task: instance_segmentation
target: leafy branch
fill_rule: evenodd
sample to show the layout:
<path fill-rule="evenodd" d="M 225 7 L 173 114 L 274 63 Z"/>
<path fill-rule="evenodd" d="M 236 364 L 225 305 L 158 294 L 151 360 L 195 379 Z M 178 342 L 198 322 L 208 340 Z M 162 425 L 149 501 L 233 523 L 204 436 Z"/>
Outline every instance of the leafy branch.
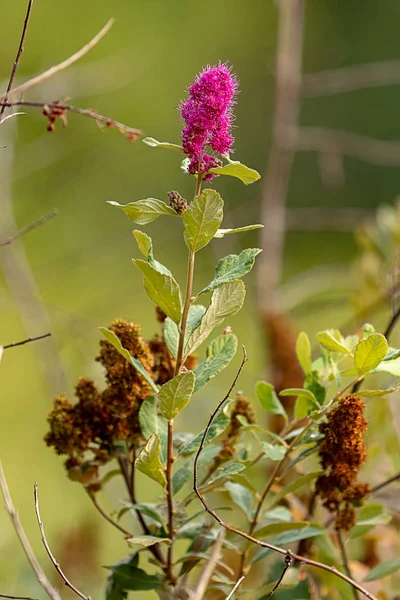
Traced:
<path fill-rule="evenodd" d="M 348 583 L 370 600 L 378 600 L 377 597 L 364 588 L 350 577 L 340 572 L 337 568 L 308 558 L 297 554 L 293 552 L 257 539 L 251 535 L 232 526 L 225 522 L 218 514 L 218 513 L 209 507 L 205 498 L 198 486 L 198 464 L 201 453 L 204 447 L 204 443 L 209 430 L 214 420 L 234 388 L 246 362 L 247 356 L 245 349 L 243 359 L 236 376 L 225 397 L 219 403 L 211 415 L 204 431 L 201 442 L 196 454 L 194 462 L 194 466 L 193 489 L 206 511 L 223 527 L 227 530 L 242 537 L 252 543 L 271 550 L 285 556 L 289 556 L 293 560 L 328 572 L 335 575 Z"/>

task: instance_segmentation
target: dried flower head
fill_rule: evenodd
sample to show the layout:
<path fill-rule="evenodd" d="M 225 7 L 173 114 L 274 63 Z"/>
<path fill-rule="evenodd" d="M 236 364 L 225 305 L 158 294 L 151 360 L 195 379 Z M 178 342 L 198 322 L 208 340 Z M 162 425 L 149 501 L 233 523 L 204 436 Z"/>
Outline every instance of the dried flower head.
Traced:
<path fill-rule="evenodd" d="M 139 413 L 142 402 L 150 395 L 152 391 L 148 382 L 107 340 L 100 340 L 100 354 L 96 359 L 104 368 L 107 385 L 103 391 L 99 391 L 92 380 L 80 377 L 75 387 L 76 402 L 72 402 L 63 394 L 54 399 L 53 408 L 47 417 L 50 429 L 45 438 L 47 445 L 54 447 L 57 454 L 68 456 L 65 465 L 70 479 L 79 482 L 92 492 L 100 490 L 99 468 L 121 452 L 121 441 L 125 452 L 127 446 L 134 446 L 143 441 L 140 426 Z M 155 336 L 148 343 L 142 338 L 140 326 L 124 319 L 115 319 L 110 328 L 133 357 L 140 361 L 143 366 L 156 383 L 161 385 L 174 377 L 175 361 L 165 343 L 164 337 Z M 194 370 L 197 359 L 192 355 L 187 358 L 185 366 Z M 158 309 L 157 318 L 162 324 L 167 316 Z"/>
<path fill-rule="evenodd" d="M 50 430 L 45 437 L 46 445 L 53 446 L 58 454 L 67 455 L 66 467 L 71 478 L 84 484 L 93 486 L 98 467 L 113 458 L 116 445 L 121 440 L 133 445 L 140 437 L 139 412 L 141 402 L 150 395 L 150 386 L 134 367 L 128 363 L 114 347 L 107 340 L 100 340 L 100 353 L 97 359 L 104 367 L 107 386 L 101 393 L 91 379 L 80 378 L 75 388 L 77 402 L 73 403 L 63 394 L 55 399 L 53 408 L 48 417 Z M 140 326 L 122 319 L 115 319 L 112 324 L 111 329 L 131 355 L 138 359 L 149 373 L 153 371 L 154 358 L 149 346 L 141 337 Z M 92 454 L 89 461 L 87 454 L 89 450 Z"/>
<path fill-rule="evenodd" d="M 189 97 L 181 103 L 179 109 L 186 124 L 182 132 L 182 143 L 185 153 L 190 159 L 188 170 L 192 174 L 205 172 L 220 165 L 220 161 L 206 152 L 206 147 L 209 146 L 214 151 L 224 155 L 230 152 L 234 140 L 231 134 L 233 115 L 232 110 L 238 88 L 237 78 L 226 64 L 219 63 L 218 65 L 208 67 L 196 77 L 195 81 L 188 89 Z M 204 180 L 211 180 L 215 175 L 210 174 L 205 176 Z"/>
<path fill-rule="evenodd" d="M 316 490 L 323 500 L 324 506 L 331 512 L 336 514 L 336 526 L 337 530 L 347 531 L 355 524 L 355 515 L 354 506 L 359 506 L 370 491 L 368 484 L 362 484 L 357 481 L 359 471 L 366 459 L 366 449 L 363 435 L 369 425 L 364 417 L 364 402 L 357 396 L 349 395 L 345 398 L 340 400 L 336 406 L 330 411 L 327 421 L 319 426 L 319 430 L 324 436 L 319 449 L 319 455 L 322 467 L 325 473 L 317 479 Z"/>

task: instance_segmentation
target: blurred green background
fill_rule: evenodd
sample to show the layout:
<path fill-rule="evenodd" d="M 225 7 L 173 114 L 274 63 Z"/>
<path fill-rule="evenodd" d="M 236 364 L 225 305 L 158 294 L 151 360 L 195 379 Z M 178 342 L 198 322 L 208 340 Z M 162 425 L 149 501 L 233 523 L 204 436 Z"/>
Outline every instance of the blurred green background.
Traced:
<path fill-rule="evenodd" d="M 1 126 L 0 183 L 0 239 L 10 235 L 10 206 L 20 228 L 56 207 L 60 214 L 13 245 L 0 248 L 1 344 L 41 334 L 46 322 L 54 338 L 5 352 L 1 366 L 1 418 L 0 454 L 16 506 L 39 558 L 47 565 L 35 521 L 32 494 L 34 480 L 39 482 L 42 515 L 54 553 L 62 555 L 72 543 L 71 530 L 87 527 L 88 549 L 74 571 L 79 582 L 91 568 L 85 559 L 103 565 L 117 561 L 125 551 L 125 543 L 95 515 L 81 489 L 67 480 L 60 460 L 42 441 L 53 394 L 63 391 L 70 393 L 77 378 L 83 374 L 101 381 L 101 373 L 93 359 L 98 350 L 98 326 L 110 324 L 112 318 L 122 316 L 141 323 L 148 338 L 157 330 L 153 308 L 140 286 L 140 278 L 130 261 L 137 253 L 129 220 L 105 202 L 112 199 L 123 203 L 151 196 L 167 200 L 166 192 L 174 188 L 187 198 L 193 194 L 193 182 L 180 171 L 179 155 L 128 142 L 115 130 L 100 131 L 93 120 L 71 114 L 66 130 L 58 123 L 53 134 L 46 133 L 46 121 L 39 110 L 27 110 L 27 115 L 10 120 Z M 229 60 L 240 81 L 235 137 L 235 158 L 264 173 L 270 145 L 273 100 L 277 13 L 273 0 L 183 2 L 152 0 L 102 2 L 70 0 L 67 4 L 36 0 L 17 80 L 21 82 L 69 56 L 88 41 L 112 15 L 117 21 L 105 39 L 79 63 L 26 93 L 26 99 L 44 101 L 70 98 L 73 105 L 92 108 L 159 139 L 179 143 L 180 127 L 177 106 L 196 73 L 209 63 Z M 400 8 L 398 0 L 307 1 L 303 71 L 307 72 L 397 57 Z M 288 193 L 288 207 L 355 207 L 367 209 L 393 201 L 399 190 L 400 170 L 344 159 L 346 179 L 342 186 L 327 187 L 322 183 L 315 153 L 297 154 Z M 331 303 L 295 306 L 292 314 L 297 326 L 312 333 L 324 327 L 339 327 L 352 315 L 342 290 L 351 289 L 348 266 L 356 250 L 351 232 L 305 232 L 289 231 L 285 246 L 284 281 L 320 265 L 340 264 L 338 288 L 342 296 L 327 296 Z M 301 124 L 347 129 L 382 139 L 400 139 L 400 87 L 391 86 L 302 101 Z M 256 308 L 255 272 L 247 277 L 248 294 L 244 311 L 229 321 L 249 351 L 250 360 L 240 385 L 251 395 L 255 379 L 267 373 L 268 365 Z M 0 512 L 0 592 L 43 596 L 27 566 L 5 511 Z M 229 178 L 219 178 L 214 184 L 227 203 L 226 227 L 259 222 L 261 183 L 249 187 Z M 0 78 L 5 89 L 16 51 L 26 7 L 26 0 L 16 0 L 3 6 L 0 28 Z M 186 260 L 178 223 L 159 220 L 145 229 L 154 239 L 156 256 L 171 267 L 178 280 L 185 278 Z M 217 258 L 257 243 L 257 231 L 216 241 L 202 253 L 198 263 L 197 284 L 208 281 Z M 190 406 L 185 424 L 193 430 L 223 390 L 234 366 Z M 111 485 L 103 501 L 109 509 L 118 508 L 122 492 Z M 98 598 L 98 570 L 85 591 Z M 90 526 L 102 524 L 95 536 Z M 297 289 L 292 283 L 288 296 Z"/>

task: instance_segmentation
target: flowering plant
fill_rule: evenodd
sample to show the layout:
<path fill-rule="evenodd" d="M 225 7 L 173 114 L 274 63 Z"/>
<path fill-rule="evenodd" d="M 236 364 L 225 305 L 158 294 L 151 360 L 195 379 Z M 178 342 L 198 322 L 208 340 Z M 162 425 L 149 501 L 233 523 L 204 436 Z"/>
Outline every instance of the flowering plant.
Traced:
<path fill-rule="evenodd" d="M 364 390 L 359 387 L 370 374 L 382 372 L 397 374 L 399 351 L 389 348 L 386 337 L 367 325 L 356 335 L 345 337 L 336 329 L 318 333 L 319 356 L 313 361 L 309 337 L 301 332 L 296 343 L 297 358 L 304 375 L 304 386 L 280 390 L 280 398 L 271 384 L 260 380 L 255 387 L 258 403 L 270 415 L 279 415 L 283 424 L 279 432 L 257 423 L 252 405 L 240 391 L 232 401 L 231 395 L 246 360 L 246 350 L 231 387 L 198 434 L 176 432 L 175 419 L 205 385 L 230 364 L 238 349 L 238 339 L 229 326 L 208 344 L 204 359 L 199 358 L 203 345 L 215 329 L 240 310 L 245 300 L 244 276 L 250 272 L 261 249 L 253 248 L 219 259 L 213 279 L 201 290 L 194 289 L 195 255 L 214 239 L 262 227 L 254 224 L 236 229 L 222 229 L 224 202 L 217 191 L 202 186 L 220 176 L 234 176 L 246 184 L 259 180 L 259 173 L 231 159 L 233 108 L 239 83 L 229 67 L 222 63 L 204 70 L 189 88 L 189 96 L 179 107 L 184 124 L 181 145 L 144 138 L 148 146 L 184 153 L 183 168 L 194 180 L 194 197 L 190 203 L 176 191 L 168 191 L 169 203 L 151 197 L 126 204 L 109 203 L 123 210 L 134 223 L 144 226 L 160 217 L 180 219 L 188 255 L 187 281 L 184 292 L 170 270 L 156 259 L 151 237 L 139 228 L 133 232 L 141 257 L 132 260 L 143 276 L 144 288 L 156 307 L 160 333 L 145 342 L 138 325 L 120 318 L 104 329 L 98 359 L 105 369 L 106 388 L 101 392 L 90 379 L 79 379 L 75 404 L 63 395 L 55 399 L 45 442 L 65 457 L 68 476 L 82 485 L 97 511 L 126 538 L 131 553 L 109 570 L 106 599 L 121 600 L 131 591 L 153 590 L 162 599 L 176 598 L 198 600 L 204 597 L 262 599 L 283 593 L 286 599 L 336 598 L 353 598 L 356 593 L 377 600 L 365 585 L 354 581 L 347 560 L 345 536 L 368 530 L 388 518 L 383 508 L 375 505 L 373 524 L 367 517 L 370 505 L 362 505 L 373 491 L 358 475 L 366 457 L 364 434 L 367 428 L 362 397 L 383 396 L 393 390 Z M 116 518 L 106 513 L 99 502 L 100 492 L 114 475 L 123 479 L 128 498 Z M 154 503 L 141 501 L 136 484 L 138 475 L 154 481 Z M 228 495 L 235 517 L 223 519 L 217 504 Z M 320 525 L 325 513 L 315 516 L 318 501 L 330 515 L 326 526 Z M 285 411 L 284 398 L 296 398 L 293 415 Z M 142 532 L 133 533 L 127 520 L 132 514 Z M 390 568 L 383 563 L 369 578 L 378 578 Z M 205 307 L 198 299 L 211 296 Z M 104 468 L 115 461 L 116 469 Z M 265 482 L 259 487 L 260 471 Z"/>

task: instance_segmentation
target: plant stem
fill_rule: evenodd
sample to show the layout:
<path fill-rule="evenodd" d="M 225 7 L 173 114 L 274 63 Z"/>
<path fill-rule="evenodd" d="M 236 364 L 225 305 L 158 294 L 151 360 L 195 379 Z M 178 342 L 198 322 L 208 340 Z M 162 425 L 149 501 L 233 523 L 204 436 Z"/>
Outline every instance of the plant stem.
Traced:
<path fill-rule="evenodd" d="M 211 426 L 215 418 L 234 387 L 244 365 L 246 359 L 246 355 L 230 388 L 227 395 L 221 400 L 211 415 L 204 431 L 200 445 L 195 456 L 194 465 L 193 488 L 195 493 L 205 509 L 220 525 L 228 530 L 261 547 L 267 548 L 273 551 L 285 556 L 289 555 L 292 559 L 299 562 L 331 573 L 350 584 L 370 600 L 378 600 L 377 597 L 363 587 L 355 581 L 345 574 L 339 571 L 334 567 L 308 558 L 256 538 L 228 524 L 212 509 L 208 505 L 204 496 L 199 489 L 197 481 L 198 477 L 197 471 L 199 458 L 203 449 L 205 440 Z"/>
<path fill-rule="evenodd" d="M 194 274 L 195 258 L 195 252 L 190 250 L 189 254 L 186 295 L 180 328 L 180 332 L 176 364 L 174 376 L 179 374 L 184 361 L 184 350 L 185 336 L 188 316 L 191 304 L 191 299 L 192 295 Z"/>
<path fill-rule="evenodd" d="M 346 548 L 342 535 L 340 531 L 337 531 L 337 536 L 343 563 L 343 566 L 346 573 L 349 578 L 353 579 L 353 578 L 349 564 Z M 352 586 L 353 593 L 355 600 L 360 600 L 359 595 L 356 589 Z"/>
<path fill-rule="evenodd" d="M 132 504 L 136 504 L 137 503 L 134 486 L 135 458 L 135 450 L 132 463 L 131 470 L 129 470 L 129 461 L 123 456 L 118 457 L 118 461 L 123 479 Z M 153 545 L 147 549 L 152 553 L 154 557 L 161 565 L 165 565 L 165 559 L 158 545 Z M 150 531 L 144 518 L 139 509 L 135 509 L 135 513 L 145 535 L 149 535 Z"/>
<path fill-rule="evenodd" d="M 174 525 L 174 513 L 172 483 L 174 457 L 173 448 L 174 421 L 171 418 L 168 422 L 167 444 L 166 485 L 166 491 L 168 511 L 168 535 L 171 542 L 167 551 L 167 559 L 166 572 L 168 579 L 174 586 L 176 579 L 172 572 L 173 557 Z M 178 351 L 174 373 L 174 377 L 180 374 L 184 361 L 184 351 L 185 337 L 188 317 L 191 303 L 194 277 L 195 255 L 195 251 L 191 250 L 189 253 L 185 301 L 179 331 Z M 200 194 L 202 178 L 200 172 L 197 179 L 195 194 L 195 198 Z"/>

